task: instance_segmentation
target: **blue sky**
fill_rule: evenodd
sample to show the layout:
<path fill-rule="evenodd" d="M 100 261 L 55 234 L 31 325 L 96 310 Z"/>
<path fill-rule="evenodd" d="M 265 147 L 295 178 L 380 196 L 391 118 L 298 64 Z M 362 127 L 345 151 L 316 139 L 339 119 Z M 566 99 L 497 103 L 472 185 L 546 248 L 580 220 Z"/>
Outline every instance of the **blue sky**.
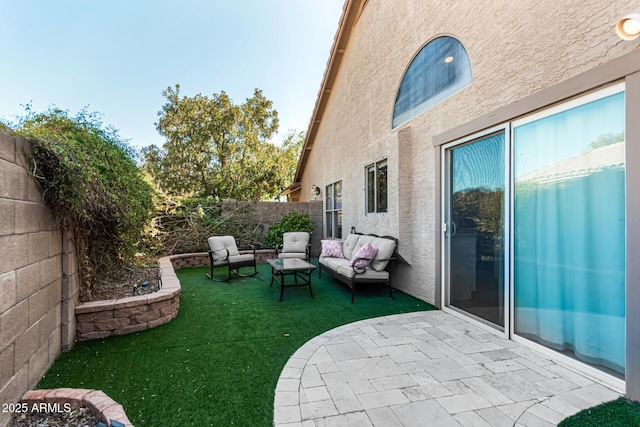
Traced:
<path fill-rule="evenodd" d="M 40 112 L 52 105 L 75 113 L 84 107 L 103 114 L 103 122 L 114 126 L 134 146 L 161 145 L 165 141 L 156 131 L 157 114 L 166 100 L 160 92 L 179 82 L 182 95 L 192 96 L 198 93 L 209 96 L 224 90 L 238 104 L 252 96 L 255 88 L 262 89 L 265 96 L 273 101 L 280 118 L 280 132 L 273 142 L 279 142 L 289 128 L 306 132 L 345 0 L 57 0 L 0 0 L 2 49 L 0 55 L 0 119 L 11 120 L 24 113 L 23 105 L 31 102 L 33 110 Z"/>

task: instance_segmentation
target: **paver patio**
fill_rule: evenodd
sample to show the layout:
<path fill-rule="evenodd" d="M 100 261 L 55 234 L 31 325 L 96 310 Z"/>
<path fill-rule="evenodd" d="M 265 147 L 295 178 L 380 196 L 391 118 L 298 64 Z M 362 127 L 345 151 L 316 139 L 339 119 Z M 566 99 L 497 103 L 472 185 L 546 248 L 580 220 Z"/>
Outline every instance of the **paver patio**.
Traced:
<path fill-rule="evenodd" d="M 619 393 L 550 360 L 527 348 L 442 311 L 428 311 L 370 319 L 342 326 L 327 332 L 309 341 L 290 358 L 280 376 L 276 389 L 274 407 L 274 424 L 279 427 L 364 426 L 388 427 L 437 426 L 551 426 L 582 410 L 619 397 Z"/>

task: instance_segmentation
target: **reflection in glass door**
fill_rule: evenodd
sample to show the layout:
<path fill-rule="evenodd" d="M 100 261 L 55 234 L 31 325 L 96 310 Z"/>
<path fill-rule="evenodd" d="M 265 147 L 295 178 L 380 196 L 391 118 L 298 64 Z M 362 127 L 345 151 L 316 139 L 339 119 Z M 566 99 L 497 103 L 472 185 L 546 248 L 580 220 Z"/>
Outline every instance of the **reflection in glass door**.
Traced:
<path fill-rule="evenodd" d="M 497 326 L 504 327 L 505 275 L 505 154 L 505 135 L 502 131 L 465 144 L 453 147 L 446 152 L 446 178 L 448 186 L 445 211 L 446 279 L 448 283 L 446 291 L 446 306 L 459 310 Z"/>
<path fill-rule="evenodd" d="M 514 334 L 548 347 L 568 357 L 578 359 L 620 378 L 624 379 L 626 362 L 626 275 L 625 100 L 624 85 L 615 85 L 513 123 L 514 171 L 513 275 L 514 281 Z"/>

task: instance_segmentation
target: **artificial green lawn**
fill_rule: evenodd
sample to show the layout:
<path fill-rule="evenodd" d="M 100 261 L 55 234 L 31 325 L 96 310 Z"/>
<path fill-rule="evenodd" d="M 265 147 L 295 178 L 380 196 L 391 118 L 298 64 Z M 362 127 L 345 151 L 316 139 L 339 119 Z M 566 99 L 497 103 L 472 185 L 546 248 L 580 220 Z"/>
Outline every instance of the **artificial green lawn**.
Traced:
<path fill-rule="evenodd" d="M 613 401 L 602 404 L 595 407 L 584 410 L 562 421 L 559 425 L 561 427 L 636 427 L 640 426 L 640 403 L 630 401 L 624 398 L 620 398 Z"/>
<path fill-rule="evenodd" d="M 434 309 L 431 305 L 398 291 L 393 292 L 395 299 L 391 301 L 385 288 L 374 286 L 357 288 L 355 303 L 351 305 L 349 289 L 326 274 L 320 280 L 313 271 L 313 292 L 316 299 L 311 299 L 307 287 L 285 289 L 284 301 L 279 303 L 279 286 L 270 287 L 270 268 L 268 264 L 259 264 L 259 276 L 234 280 L 228 283 L 213 282 L 205 277 L 208 268 L 185 269 L 176 271 L 182 286 L 180 313 L 172 322 L 151 330 L 124 336 L 79 343 L 69 352 L 61 355 L 39 383 L 38 388 L 66 387 L 100 389 L 123 406 L 131 422 L 137 426 L 272 426 L 274 392 L 280 372 L 291 355 L 307 341 L 323 332 L 344 324 L 372 317 Z"/>

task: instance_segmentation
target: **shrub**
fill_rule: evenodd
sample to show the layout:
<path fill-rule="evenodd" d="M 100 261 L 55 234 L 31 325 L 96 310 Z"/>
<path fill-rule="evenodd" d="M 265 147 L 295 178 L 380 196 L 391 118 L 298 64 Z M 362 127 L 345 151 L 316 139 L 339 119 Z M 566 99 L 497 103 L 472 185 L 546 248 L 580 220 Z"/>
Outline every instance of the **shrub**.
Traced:
<path fill-rule="evenodd" d="M 284 232 L 299 231 L 305 231 L 310 232 L 314 229 L 307 213 L 299 213 L 295 211 L 290 211 L 283 216 L 280 221 L 273 223 L 267 232 L 264 238 L 264 245 L 268 247 L 275 247 L 283 243 L 282 237 Z"/>
<path fill-rule="evenodd" d="M 62 229 L 69 233 L 75 245 L 79 260 L 82 284 L 85 291 L 97 283 L 97 279 L 111 270 L 121 267 L 132 262 L 143 231 L 153 212 L 153 189 L 144 179 L 134 160 L 133 150 L 119 137 L 116 130 L 110 127 L 104 128 L 96 113 L 88 113 L 84 110 L 70 118 L 67 112 L 56 108 L 51 108 L 44 113 L 30 114 L 20 122 L 17 133 L 31 141 L 32 152 L 26 154 L 30 159 L 32 174 L 41 189 L 44 199 L 50 206 Z"/>

